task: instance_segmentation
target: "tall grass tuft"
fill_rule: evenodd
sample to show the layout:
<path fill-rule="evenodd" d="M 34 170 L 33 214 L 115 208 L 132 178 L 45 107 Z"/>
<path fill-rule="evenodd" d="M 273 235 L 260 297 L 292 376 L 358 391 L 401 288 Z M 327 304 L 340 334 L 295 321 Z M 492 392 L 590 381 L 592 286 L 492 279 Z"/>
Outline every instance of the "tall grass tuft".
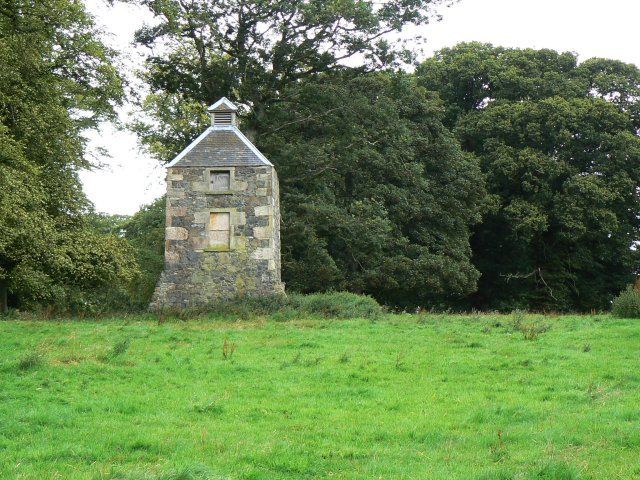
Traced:
<path fill-rule="evenodd" d="M 39 352 L 34 350 L 23 355 L 18 361 L 17 366 L 18 370 L 25 371 L 30 370 L 36 368 L 40 366 L 44 363 L 44 356 Z"/>
<path fill-rule="evenodd" d="M 526 312 L 520 310 L 516 310 L 511 313 L 512 318 L 510 324 L 512 331 L 521 333 L 526 340 L 536 340 L 538 336 L 549 331 L 551 327 L 548 323 L 544 322 L 543 318 L 536 318 L 528 320 L 527 321 Z"/>
<path fill-rule="evenodd" d="M 116 341 L 108 351 L 100 357 L 100 360 L 107 362 L 118 358 L 125 354 L 128 350 L 130 346 L 130 338 L 126 338 L 121 340 Z"/>

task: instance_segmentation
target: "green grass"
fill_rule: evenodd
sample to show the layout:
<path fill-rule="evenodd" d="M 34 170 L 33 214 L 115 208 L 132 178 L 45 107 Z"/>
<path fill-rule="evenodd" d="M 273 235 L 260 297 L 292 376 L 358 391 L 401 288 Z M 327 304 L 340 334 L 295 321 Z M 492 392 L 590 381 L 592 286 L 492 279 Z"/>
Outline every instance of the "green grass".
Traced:
<path fill-rule="evenodd" d="M 377 321 L 311 319 L 282 322 L 262 319 L 250 321 L 198 320 L 158 323 L 144 317 L 90 321 L 0 321 L 0 479 L 307 479 L 324 478 L 347 479 L 580 480 L 640 478 L 640 321 L 588 316 L 538 317 L 518 314 L 511 316 L 388 315 Z"/>

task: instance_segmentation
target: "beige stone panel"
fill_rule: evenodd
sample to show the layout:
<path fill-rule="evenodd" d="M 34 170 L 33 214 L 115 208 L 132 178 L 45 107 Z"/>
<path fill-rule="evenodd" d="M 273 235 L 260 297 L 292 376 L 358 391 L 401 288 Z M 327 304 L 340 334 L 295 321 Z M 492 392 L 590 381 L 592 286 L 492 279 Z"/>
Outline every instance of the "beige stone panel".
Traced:
<path fill-rule="evenodd" d="M 185 228 L 179 227 L 166 227 L 165 232 L 165 236 L 166 240 L 186 240 L 188 237 L 188 232 Z"/>
<path fill-rule="evenodd" d="M 273 258 L 273 251 L 271 248 L 267 247 L 262 247 L 264 248 L 258 248 L 251 254 L 251 258 L 259 260 L 269 260 Z"/>
<path fill-rule="evenodd" d="M 184 179 L 183 174 L 169 173 L 167 177 L 167 180 L 170 181 L 181 181 Z"/>
<path fill-rule="evenodd" d="M 256 188 L 256 196 L 266 196 L 267 194 L 267 188 Z"/>
<path fill-rule="evenodd" d="M 255 207 L 255 215 L 258 216 L 268 216 L 272 215 L 273 209 L 274 208 L 270 205 L 267 205 L 263 206 L 259 206 Z"/>
<path fill-rule="evenodd" d="M 229 242 L 230 238 L 229 231 L 213 230 L 208 232 L 209 246 L 229 246 Z"/>
<path fill-rule="evenodd" d="M 231 179 L 231 175 L 229 171 L 210 171 L 210 180 L 209 184 L 210 190 L 215 191 L 226 191 L 230 190 Z"/>
<path fill-rule="evenodd" d="M 273 233 L 273 230 L 271 226 L 266 226 L 268 227 L 254 227 L 253 230 L 253 234 L 254 238 L 261 239 L 270 239 Z"/>
<path fill-rule="evenodd" d="M 230 224 L 230 212 L 216 212 L 210 214 L 209 229 L 215 231 L 224 230 L 228 232 Z"/>

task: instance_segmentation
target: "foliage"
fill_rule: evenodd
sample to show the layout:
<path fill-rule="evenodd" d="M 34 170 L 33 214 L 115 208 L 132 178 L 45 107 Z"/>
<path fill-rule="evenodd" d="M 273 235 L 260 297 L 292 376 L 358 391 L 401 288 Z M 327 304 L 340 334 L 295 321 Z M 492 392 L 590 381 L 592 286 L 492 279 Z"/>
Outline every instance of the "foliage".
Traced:
<path fill-rule="evenodd" d="M 640 291 L 631 286 L 629 286 L 624 290 L 613 300 L 612 307 L 612 314 L 617 317 L 624 318 L 640 318 Z"/>
<path fill-rule="evenodd" d="M 637 116 L 640 87 L 640 72 L 636 67 L 605 59 L 593 59 L 578 65 L 575 54 L 541 50 L 507 49 L 484 44 L 470 43 L 443 50 L 420 66 L 418 76 L 422 85 L 439 92 L 447 108 L 445 123 L 454 128 L 463 148 L 479 156 L 492 204 L 472 238 L 474 264 L 482 274 L 478 292 L 469 299 L 475 308 L 580 310 L 607 309 L 613 295 L 629 282 L 640 265 L 637 251 L 630 248 L 640 232 L 640 199 L 636 190 L 640 182 L 640 141 Z"/>
<path fill-rule="evenodd" d="M 502 327 L 483 334 L 483 325 L 508 325 L 510 317 L 499 315 L 422 315 L 388 315 L 373 323 L 369 319 L 332 321 L 304 317 L 284 323 L 256 316 L 240 323 L 231 318 L 158 323 L 147 316 L 68 322 L 11 320 L 0 322 L 0 375 L 2 379 L 0 478 L 94 480 L 98 478 L 126 480 L 228 479 L 245 478 L 283 480 L 307 478 L 365 479 L 496 480 L 632 479 L 638 475 L 640 380 L 640 356 L 636 355 L 640 322 L 630 319 L 607 320 L 608 316 L 567 316 L 543 317 L 553 328 L 532 343 Z M 47 359 L 32 370 L 19 371 L 15 366 L 39 345 Z M 128 337 L 132 346 L 118 361 L 100 362 L 100 356 Z M 220 353 L 225 341 L 238 345 L 230 361 Z M 525 315 L 523 321 L 542 317 Z"/>
<path fill-rule="evenodd" d="M 143 118 L 134 126 L 143 141 L 158 158 L 167 161 L 189 143 L 202 130 L 204 119 L 201 104 L 211 104 L 223 95 L 241 103 L 251 111 L 250 129 L 263 123 L 262 115 L 265 108 L 287 94 L 288 88 L 303 79 L 339 69 L 345 61 L 361 66 L 360 71 L 392 66 L 400 60 L 407 60 L 411 53 L 398 42 L 389 42 L 386 35 L 401 31 L 406 25 L 420 25 L 428 22 L 436 5 L 447 2 L 440 0 L 387 0 L 379 1 L 343 0 L 336 2 L 317 0 L 244 0 L 125 0 L 131 3 L 147 7 L 154 17 L 154 23 L 139 30 L 136 35 L 137 44 L 151 48 L 142 79 L 150 86 L 151 91 L 141 104 L 150 121 Z M 412 39 L 414 47 L 420 40 L 416 37 Z"/>
<path fill-rule="evenodd" d="M 90 211 L 85 217 L 91 229 L 95 232 L 102 235 L 114 235 L 119 237 L 123 237 L 125 233 L 124 226 L 131 217 L 127 215 L 115 214 L 109 214 L 101 212 Z"/>
<path fill-rule="evenodd" d="M 442 112 L 439 102 L 406 75 L 379 73 L 363 75 L 334 75 L 300 83 L 291 94 L 296 101 L 283 101 L 265 110 L 265 128 L 256 139 L 257 144 L 276 165 L 281 185 L 283 261 L 283 279 L 291 290 L 303 292 L 339 290 L 367 293 L 388 304 L 413 304 L 464 295 L 474 290 L 478 274 L 470 262 L 469 235 L 471 226 L 479 220 L 484 193 L 483 180 L 474 157 L 461 152 L 456 141 L 440 121 Z"/>
<path fill-rule="evenodd" d="M 319 316 L 331 319 L 365 318 L 374 319 L 381 315 L 383 309 L 372 297 L 345 292 L 329 292 L 314 294 L 297 294 L 261 296 L 254 297 L 242 296 L 227 300 L 222 300 L 205 308 L 188 310 L 174 311 L 169 310 L 161 312 L 162 316 L 174 314 L 183 319 L 206 316 L 221 317 L 230 317 L 248 319 L 257 316 L 271 316 L 280 320 L 287 320 L 309 316 Z"/>
<path fill-rule="evenodd" d="M 382 310 L 379 304 L 372 297 L 345 292 L 332 292 L 303 295 L 299 294 L 295 295 L 291 295 L 291 302 L 293 306 L 302 316 L 307 315 L 318 315 L 328 318 L 348 319 L 351 318 L 376 318 L 380 316 Z"/>
<path fill-rule="evenodd" d="M 140 267 L 141 273 L 131 291 L 131 306 L 135 308 L 147 308 L 153 293 L 164 264 L 165 202 L 165 198 L 161 197 L 152 203 L 143 207 L 134 215 L 122 224 L 122 228 L 125 238 L 133 248 L 137 263 Z"/>
<path fill-rule="evenodd" d="M 22 307 L 53 303 L 66 309 L 70 303 L 83 304 L 88 293 L 105 285 L 125 284 L 135 276 L 136 268 L 127 246 L 119 238 L 96 234 L 85 217 L 90 205 L 82 193 L 77 174 L 79 169 L 90 167 L 83 155 L 83 129 L 94 127 L 102 120 L 114 118 L 113 106 L 122 100 L 122 85 L 113 62 L 113 53 L 99 41 L 94 27 L 81 2 L 73 0 L 44 0 L 38 2 L 15 0 L 3 3 L 0 9 L 0 105 L 0 288 L 8 287 L 14 304 Z"/>

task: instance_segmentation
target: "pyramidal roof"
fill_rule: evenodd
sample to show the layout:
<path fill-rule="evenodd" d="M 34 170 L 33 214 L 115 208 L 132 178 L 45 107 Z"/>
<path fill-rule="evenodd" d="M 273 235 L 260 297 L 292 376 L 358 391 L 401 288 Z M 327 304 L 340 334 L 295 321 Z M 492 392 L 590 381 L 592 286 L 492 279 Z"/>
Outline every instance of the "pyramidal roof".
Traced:
<path fill-rule="evenodd" d="M 246 137 L 235 125 L 214 125 L 206 130 L 170 162 L 166 167 L 182 166 L 187 167 L 217 167 L 240 166 L 272 166 L 272 164 Z M 224 97 L 206 109 L 210 112 L 217 111 L 236 111 L 237 107 Z"/>

